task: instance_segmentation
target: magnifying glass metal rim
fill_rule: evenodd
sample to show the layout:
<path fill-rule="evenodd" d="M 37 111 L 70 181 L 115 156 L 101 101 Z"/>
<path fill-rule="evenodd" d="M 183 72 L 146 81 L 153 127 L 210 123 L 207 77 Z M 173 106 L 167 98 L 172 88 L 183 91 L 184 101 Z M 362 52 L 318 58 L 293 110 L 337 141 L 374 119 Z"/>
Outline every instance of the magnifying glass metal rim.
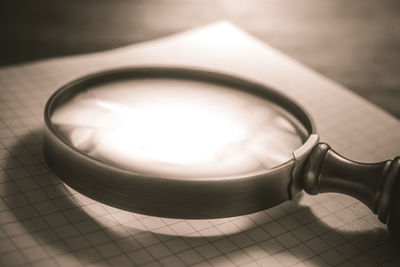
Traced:
<path fill-rule="evenodd" d="M 305 157 L 318 141 L 315 125 L 310 116 L 298 104 L 281 93 L 263 85 L 231 75 L 192 68 L 174 67 L 159 67 L 142 66 L 109 70 L 85 76 L 64 85 L 51 96 L 46 104 L 44 116 L 45 124 L 44 153 L 47 164 L 64 182 L 79 192 L 103 203 L 127 210 L 144 214 L 162 217 L 195 219 L 231 217 L 256 212 L 274 206 L 289 199 L 301 190 L 301 186 L 296 186 L 296 177 L 292 177 L 293 169 L 300 166 Z M 89 86 L 114 80 L 130 78 L 153 78 L 170 78 L 196 80 L 209 83 L 215 83 L 233 87 L 264 98 L 285 109 L 299 120 L 307 130 L 309 136 L 302 146 L 293 153 L 293 158 L 268 170 L 239 176 L 198 179 L 175 179 L 171 177 L 144 175 L 110 165 L 85 154 L 72 146 L 55 128 L 50 119 L 53 110 L 66 99 Z"/>
<path fill-rule="evenodd" d="M 188 219 L 207 219 L 228 217 L 248 214 L 269 208 L 291 199 L 303 190 L 312 195 L 327 192 L 335 192 L 349 195 L 361 201 L 374 213 L 378 215 L 379 220 L 387 225 L 390 233 L 400 239 L 400 157 L 376 163 L 363 163 L 350 160 L 338 154 L 325 143 L 318 143 L 318 138 L 313 120 L 301 106 L 283 94 L 261 84 L 231 75 L 203 70 L 183 67 L 158 67 L 142 66 L 129 68 L 116 69 L 89 75 L 66 84 L 52 95 L 46 105 L 44 117 L 45 123 L 44 145 L 43 150 L 47 164 L 65 183 L 81 193 L 96 200 L 115 207 L 139 213 L 161 217 Z M 196 180 L 156 176 L 144 175 L 109 165 L 85 154 L 74 147 L 56 131 L 50 120 L 53 109 L 72 95 L 92 85 L 114 80 L 130 78 L 153 78 L 186 79 L 221 84 L 262 97 L 279 106 L 295 117 L 306 129 L 308 136 L 300 147 L 294 151 L 291 159 L 268 170 L 234 177 L 219 177 Z"/>

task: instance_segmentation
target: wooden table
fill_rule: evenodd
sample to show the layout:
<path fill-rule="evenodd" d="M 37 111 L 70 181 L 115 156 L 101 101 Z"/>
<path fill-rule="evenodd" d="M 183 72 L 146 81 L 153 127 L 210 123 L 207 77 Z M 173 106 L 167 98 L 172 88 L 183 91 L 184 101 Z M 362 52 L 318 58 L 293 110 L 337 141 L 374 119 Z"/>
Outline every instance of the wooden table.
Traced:
<path fill-rule="evenodd" d="M 258 0 L 249 1 L 209 0 L 180 0 L 168 1 L 152 0 L 136 1 L 114 0 L 70 0 L 66 1 L 46 0 L 23 0 L 3 2 L 0 9 L 1 40 L 0 45 L 0 64 L 5 65 L 31 61 L 42 58 L 99 51 L 161 37 L 177 32 L 223 19 L 228 20 L 260 39 L 326 76 L 342 84 L 400 118 L 400 0 L 355 0 L 351 1 L 339 0 L 324 1 L 316 0 Z"/>

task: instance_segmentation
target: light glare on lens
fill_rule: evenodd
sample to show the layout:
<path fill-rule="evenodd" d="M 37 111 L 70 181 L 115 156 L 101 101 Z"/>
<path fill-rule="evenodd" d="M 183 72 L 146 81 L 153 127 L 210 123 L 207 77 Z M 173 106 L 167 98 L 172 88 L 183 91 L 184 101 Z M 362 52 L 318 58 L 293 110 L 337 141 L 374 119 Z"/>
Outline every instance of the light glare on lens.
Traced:
<path fill-rule="evenodd" d="M 289 159 L 293 151 L 301 145 L 302 141 L 295 126 L 270 102 L 247 93 L 217 85 L 185 80 L 153 79 L 143 79 L 114 82 L 92 88 L 77 95 L 54 112 L 51 119 L 60 133 L 77 149 L 104 162 L 140 173 L 176 177 L 208 177 L 236 175 L 268 169 Z"/>

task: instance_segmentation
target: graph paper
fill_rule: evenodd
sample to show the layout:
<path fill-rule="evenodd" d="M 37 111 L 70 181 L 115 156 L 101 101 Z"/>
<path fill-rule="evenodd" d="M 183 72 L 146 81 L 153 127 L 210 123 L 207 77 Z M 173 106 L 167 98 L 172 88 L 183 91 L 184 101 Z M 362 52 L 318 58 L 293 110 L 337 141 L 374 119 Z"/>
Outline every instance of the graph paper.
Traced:
<path fill-rule="evenodd" d="M 45 165 L 42 154 L 43 110 L 47 99 L 58 87 L 71 80 L 92 72 L 123 66 L 182 66 L 199 67 L 235 75 L 265 84 L 295 99 L 313 116 L 322 140 L 328 142 L 336 151 L 354 160 L 372 162 L 392 158 L 400 152 L 400 122 L 390 115 L 339 85 L 320 75 L 226 22 L 221 22 L 161 39 L 98 53 L 45 60 L 21 65 L 2 67 L 0 71 L 0 266 L 237 266 L 400 266 L 400 246 L 390 237 L 385 228 L 363 204 L 349 197 L 338 194 L 303 195 L 268 210 L 245 216 L 213 220 L 182 220 L 151 217 L 124 211 L 101 204 L 82 195 L 64 185 Z"/>

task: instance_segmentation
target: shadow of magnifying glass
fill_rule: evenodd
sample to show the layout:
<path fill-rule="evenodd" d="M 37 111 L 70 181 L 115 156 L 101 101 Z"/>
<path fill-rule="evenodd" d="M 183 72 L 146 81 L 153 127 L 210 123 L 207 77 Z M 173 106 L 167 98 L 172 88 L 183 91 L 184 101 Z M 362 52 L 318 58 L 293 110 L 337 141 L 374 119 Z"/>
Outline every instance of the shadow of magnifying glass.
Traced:
<path fill-rule="evenodd" d="M 38 159 L 23 163 L 31 173 L 30 177 L 19 178 L 10 176 L 10 182 L 2 184 L 2 194 L 17 222 L 26 230 L 24 234 L 12 236 L 12 239 L 31 240 L 25 243 L 15 242 L 22 252 L 36 246 L 42 247 L 40 256 L 27 258 L 32 263 L 40 263 L 47 258 L 62 266 L 87 264 L 128 266 L 150 264 L 169 266 L 188 265 L 199 263 L 218 265 L 240 265 L 256 261 L 261 265 L 291 265 L 304 262 L 314 265 L 334 265 L 348 261 L 356 265 L 361 261 L 370 260 L 372 265 L 387 262 L 400 263 L 397 253 L 400 247 L 392 240 L 387 232 L 372 214 L 359 203 L 348 197 L 335 194 L 327 194 L 314 197 L 302 196 L 273 208 L 246 216 L 214 220 L 183 220 L 159 218 L 141 215 L 124 211 L 101 204 L 78 193 L 66 186 L 48 170 L 42 158 L 40 131 L 38 130 L 21 138 L 9 148 L 10 154 L 18 157 L 22 149 L 27 157 Z M 6 162 L 6 173 L 18 166 L 13 158 Z M 3 264 L 7 266 L 16 265 L 16 260 L 12 258 L 2 258 Z M 29 149 L 30 144 L 34 144 L 35 149 Z"/>

